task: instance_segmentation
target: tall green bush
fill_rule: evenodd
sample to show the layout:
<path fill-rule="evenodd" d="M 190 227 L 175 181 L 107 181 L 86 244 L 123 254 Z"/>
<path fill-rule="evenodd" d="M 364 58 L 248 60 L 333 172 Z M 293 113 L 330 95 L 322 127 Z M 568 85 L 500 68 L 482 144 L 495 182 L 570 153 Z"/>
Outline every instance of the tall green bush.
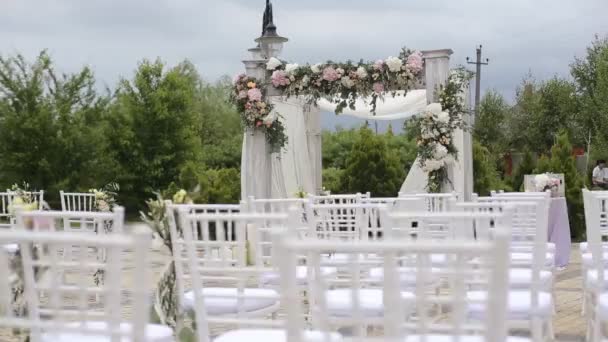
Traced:
<path fill-rule="evenodd" d="M 374 135 L 370 128 L 362 127 L 359 131 L 359 137 L 355 142 L 346 163 L 347 167 L 344 171 L 343 178 L 345 190 L 350 193 L 363 192 L 371 192 L 373 196 L 380 197 L 396 196 L 404 179 L 405 172 L 400 166 L 399 160 L 396 155 L 390 153 L 384 140 L 379 136 Z"/>
<path fill-rule="evenodd" d="M 488 196 L 492 190 L 510 190 L 502 179 L 500 178 L 498 170 L 496 168 L 496 162 L 493 155 L 489 151 L 489 150 L 477 141 L 474 141 L 473 148 L 473 158 L 474 180 L 474 192 L 481 196 Z"/>

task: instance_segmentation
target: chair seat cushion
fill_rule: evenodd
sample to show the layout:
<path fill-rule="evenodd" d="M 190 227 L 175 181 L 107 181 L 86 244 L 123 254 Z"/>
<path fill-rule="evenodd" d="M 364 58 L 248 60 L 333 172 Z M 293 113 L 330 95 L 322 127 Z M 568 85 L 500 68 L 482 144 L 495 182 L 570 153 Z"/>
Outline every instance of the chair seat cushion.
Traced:
<path fill-rule="evenodd" d="M 280 283 L 280 272 L 266 272 L 260 276 L 260 283 L 264 285 L 274 285 L 278 286 Z M 308 280 L 307 275 L 307 266 L 296 266 L 296 277 L 298 285 L 306 285 Z M 338 270 L 334 267 L 321 267 L 320 269 L 322 277 L 328 277 L 336 274 Z"/>
<path fill-rule="evenodd" d="M 284 330 L 264 329 L 240 329 L 227 332 L 219 336 L 212 341 L 217 342 L 256 342 L 260 341 L 267 342 L 287 342 L 286 332 Z M 339 341 L 343 338 L 337 333 L 331 333 L 327 339 L 324 333 L 317 331 L 305 331 L 302 339 L 308 342 L 313 342 L 317 341 L 321 342 L 330 341 Z"/>
<path fill-rule="evenodd" d="M 536 317 L 548 317 L 552 315 L 553 311 L 553 301 L 551 293 L 547 292 L 539 292 L 538 297 L 538 307 L 532 309 L 531 300 L 531 292 L 524 290 L 510 290 L 508 297 L 508 311 L 507 315 L 508 319 L 528 319 L 533 316 Z M 468 305 L 468 310 L 471 315 L 476 318 L 483 318 L 485 311 L 484 302 L 479 301 L 486 301 L 487 291 L 471 291 L 466 294 L 469 301 L 474 301 Z"/>
<path fill-rule="evenodd" d="M 516 264 L 523 264 L 525 263 L 530 264 L 532 263 L 533 255 L 532 253 L 520 252 L 514 252 L 510 254 L 511 258 L 511 261 Z M 546 267 L 550 267 L 554 266 L 554 263 L 555 257 L 553 253 L 547 252 L 545 258 L 545 265 Z"/>
<path fill-rule="evenodd" d="M 209 315 L 214 315 L 237 314 L 239 311 L 239 301 L 237 297 L 238 288 L 228 288 L 210 287 L 202 289 L 206 310 Z M 278 292 L 272 289 L 254 288 L 246 288 L 243 292 L 244 298 L 242 299 L 243 311 L 247 313 L 252 313 L 261 310 L 268 309 L 279 303 L 279 296 Z M 187 310 L 193 310 L 195 303 L 194 291 L 189 291 L 184 294 L 184 308 Z M 249 296 L 252 298 L 247 298 Z"/>
<path fill-rule="evenodd" d="M 1 246 L 6 250 L 6 252 L 10 254 L 16 254 L 19 249 L 19 245 L 17 244 L 6 244 Z"/>
<path fill-rule="evenodd" d="M 405 338 L 404 342 L 485 342 L 484 338 L 483 336 L 465 335 L 458 336 L 448 335 L 436 335 L 431 335 L 422 336 L 418 335 L 410 335 Z M 519 337 L 514 337 L 508 336 L 505 342 L 528 342 L 531 340 L 529 338 Z"/>
<path fill-rule="evenodd" d="M 111 342 L 111 338 L 106 335 L 97 335 L 89 333 L 65 332 L 59 332 L 55 333 L 51 332 L 46 332 L 41 335 L 41 342 Z M 173 341 L 173 330 L 169 327 L 157 324 L 148 324 L 146 328 L 146 341 L 157 342 L 168 342 Z M 87 322 L 82 326 L 88 331 L 92 332 L 98 330 L 103 334 L 107 334 L 108 326 L 106 322 L 102 322 L 90 321 L 92 322 Z M 126 333 L 132 330 L 130 323 L 120 323 L 120 329 Z M 120 339 L 121 342 L 132 342 L 131 338 L 126 336 Z M 82 324 L 78 322 L 68 324 L 68 327 L 78 327 Z"/>
<path fill-rule="evenodd" d="M 329 314 L 335 317 L 351 317 L 354 309 L 353 296 L 351 289 L 335 289 L 326 291 L 326 303 Z M 383 292 L 381 289 L 360 289 L 358 292 L 359 305 L 365 317 L 381 317 L 384 311 Z M 412 300 L 415 298 L 413 294 L 409 292 L 402 292 L 401 297 L 405 300 Z"/>
<path fill-rule="evenodd" d="M 588 268 L 592 266 L 593 262 L 592 258 L 592 254 L 590 252 L 586 252 L 581 255 L 581 258 L 583 267 Z M 608 266 L 608 251 L 607 251 L 603 253 L 602 260 L 604 260 L 604 264 Z"/>
<path fill-rule="evenodd" d="M 399 269 L 399 276 L 402 286 L 411 287 L 416 287 L 417 269 L 408 267 L 403 267 Z M 369 277 L 372 282 L 382 282 L 384 279 L 384 269 L 381 267 L 375 267 L 369 270 Z M 431 274 L 428 278 L 425 285 L 431 285 L 438 282 L 440 279 L 435 273 L 439 272 L 439 269 L 435 268 L 431 268 Z"/>
<path fill-rule="evenodd" d="M 532 269 L 518 268 L 514 268 L 509 270 L 509 283 L 511 288 L 523 288 L 521 287 L 529 288 L 532 281 Z M 551 288 L 553 275 L 550 271 L 542 270 L 539 277 L 541 285 L 543 289 L 547 289 Z"/>

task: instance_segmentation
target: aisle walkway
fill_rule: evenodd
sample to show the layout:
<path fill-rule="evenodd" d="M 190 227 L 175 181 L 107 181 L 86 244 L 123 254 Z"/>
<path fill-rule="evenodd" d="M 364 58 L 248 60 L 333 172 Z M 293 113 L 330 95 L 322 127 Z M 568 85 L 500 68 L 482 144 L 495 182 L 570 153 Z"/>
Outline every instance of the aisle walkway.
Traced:
<path fill-rule="evenodd" d="M 581 284 L 581 268 L 578 244 L 575 244 L 572 249 L 570 265 L 565 270 L 558 272 L 555 287 L 555 295 L 557 314 L 554 319 L 554 324 L 557 341 L 584 341 L 586 326 L 584 317 L 581 316 L 581 303 L 582 299 Z"/>

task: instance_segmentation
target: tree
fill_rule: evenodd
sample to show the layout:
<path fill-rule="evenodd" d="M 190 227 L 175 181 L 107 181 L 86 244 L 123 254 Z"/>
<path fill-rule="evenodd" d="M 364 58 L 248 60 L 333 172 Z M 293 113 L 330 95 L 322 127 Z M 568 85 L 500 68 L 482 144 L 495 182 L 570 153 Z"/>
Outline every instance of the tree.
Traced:
<path fill-rule="evenodd" d="M 478 140 L 480 144 L 487 147 L 492 153 L 503 152 L 506 138 L 505 135 L 504 121 L 509 114 L 510 107 L 502 95 L 497 92 L 492 90 L 485 94 L 480 103 L 480 109 L 479 114 L 476 118 L 473 133 L 474 138 Z"/>
<path fill-rule="evenodd" d="M 58 74 L 55 70 L 51 59 L 44 50 L 33 63 L 29 64 L 22 55 L 0 58 L 0 186 L 5 188 L 14 183 L 29 182 L 32 188 L 46 190 L 48 194 L 45 198 L 53 207 L 58 207 L 59 190 L 74 191 L 81 191 L 94 187 L 100 187 L 109 181 L 109 170 L 114 167 L 111 160 L 105 152 L 107 148 L 107 140 L 103 133 L 104 121 L 104 113 L 109 99 L 104 96 L 99 96 L 95 90 L 95 79 L 91 70 L 86 67 L 75 73 L 67 74 Z"/>
<path fill-rule="evenodd" d="M 229 96 L 231 84 L 230 80 L 224 78 L 213 85 L 203 83 L 197 95 L 197 112 L 200 113 L 200 138 L 202 146 L 202 160 L 206 167 L 215 169 L 222 168 L 240 168 L 242 140 L 243 138 L 239 114 L 229 100 Z"/>
<path fill-rule="evenodd" d="M 572 236 L 576 238 L 583 237 L 585 228 L 584 225 L 584 216 L 581 190 L 585 184 L 585 177 L 578 172 L 575 159 L 572 153 L 572 149 L 567 132 L 563 131 L 559 133 L 556 144 L 551 148 L 551 158 L 544 157 L 539 160 L 535 173 L 542 173 L 546 172 L 559 173 L 563 173 L 565 178 L 566 187 L 565 191 L 568 204 L 568 209 Z"/>
<path fill-rule="evenodd" d="M 475 177 L 474 178 L 474 192 L 481 196 L 488 196 L 492 190 L 503 190 L 508 189 L 505 183 L 501 179 L 495 166 L 496 164 L 494 157 L 487 148 L 482 145 L 477 141 L 474 141 L 473 146 L 473 168 Z"/>
<path fill-rule="evenodd" d="M 362 127 L 359 131 L 359 136 L 355 143 L 347 160 L 347 167 L 344 172 L 343 177 L 346 191 L 351 193 L 360 192 L 370 192 L 375 196 L 380 197 L 393 196 L 397 195 L 404 178 L 404 173 L 399 164 L 399 159 L 394 155 L 389 153 L 387 146 L 381 137 L 374 135 L 370 129 L 366 127 Z"/>
<path fill-rule="evenodd" d="M 511 182 L 511 187 L 516 191 L 523 191 L 522 187 L 525 179 L 525 175 L 532 174 L 536 166 L 533 155 L 530 151 L 526 150 L 524 153 L 522 161 L 514 173 Z"/>
<path fill-rule="evenodd" d="M 608 129 L 608 37 L 601 38 L 597 35 L 595 39 L 587 49 L 587 53 L 585 57 L 576 59 L 571 65 L 571 74 L 575 81 L 577 94 L 580 99 L 581 116 L 580 120 L 583 130 L 587 135 L 591 134 L 593 137 L 592 141 L 599 140 L 601 145 L 608 147 L 608 139 L 604 136 Z"/>
<path fill-rule="evenodd" d="M 139 208 L 143 203 L 142 199 L 151 197 L 154 190 L 166 188 L 169 184 L 178 180 L 181 169 L 191 162 L 200 163 L 201 140 L 198 134 L 200 127 L 196 110 L 195 97 L 199 89 L 200 82 L 198 74 L 191 63 L 185 62 L 167 70 L 161 61 L 151 62 L 144 60 L 139 66 L 132 81 L 124 79 L 120 82 L 116 95 L 116 99 L 109 116 L 110 128 L 108 132 L 112 154 L 119 166 L 115 171 L 115 179 L 121 186 L 120 202 L 131 208 Z"/>

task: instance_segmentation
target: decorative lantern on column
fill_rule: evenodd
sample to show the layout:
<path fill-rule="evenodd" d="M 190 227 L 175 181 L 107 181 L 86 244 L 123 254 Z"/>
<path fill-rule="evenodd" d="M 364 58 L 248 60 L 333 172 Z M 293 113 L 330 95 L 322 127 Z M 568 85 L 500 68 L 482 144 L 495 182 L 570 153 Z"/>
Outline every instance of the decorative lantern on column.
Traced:
<path fill-rule="evenodd" d="M 283 48 L 283 44 L 288 41 L 288 39 L 277 34 L 277 28 L 271 20 L 266 27 L 265 31 L 262 36 L 261 36 L 255 40 L 259 45 L 261 50 L 261 55 L 264 59 L 268 59 L 279 56 Z"/>

